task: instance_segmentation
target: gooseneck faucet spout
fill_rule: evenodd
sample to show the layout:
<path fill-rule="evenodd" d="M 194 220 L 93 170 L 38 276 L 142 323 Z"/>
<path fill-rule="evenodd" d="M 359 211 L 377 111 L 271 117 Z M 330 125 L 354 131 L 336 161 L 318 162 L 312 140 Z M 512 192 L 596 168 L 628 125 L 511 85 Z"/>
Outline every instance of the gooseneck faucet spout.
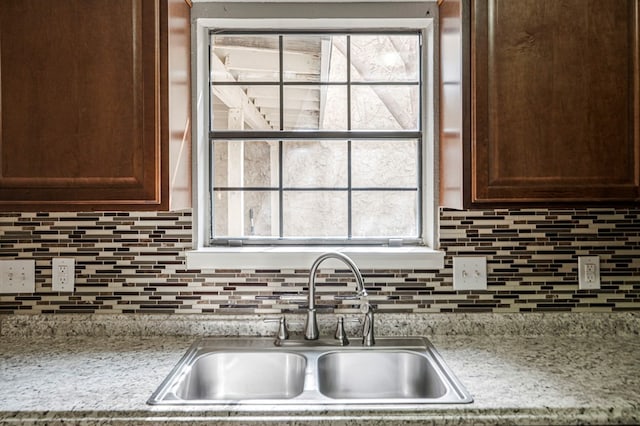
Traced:
<path fill-rule="evenodd" d="M 335 252 L 330 252 L 320 255 L 314 262 L 311 267 L 309 275 L 308 306 L 307 318 L 305 328 L 305 339 L 310 340 L 316 340 L 319 336 L 316 314 L 315 301 L 315 281 L 317 271 L 322 263 L 328 259 L 336 259 L 342 261 L 352 272 L 356 280 L 358 296 L 361 296 L 362 301 L 366 301 L 367 294 L 364 285 L 364 281 L 358 268 L 352 260 L 347 256 L 343 254 Z M 367 301 L 367 310 L 372 310 Z M 371 332 L 373 332 L 373 328 L 371 325 Z"/>

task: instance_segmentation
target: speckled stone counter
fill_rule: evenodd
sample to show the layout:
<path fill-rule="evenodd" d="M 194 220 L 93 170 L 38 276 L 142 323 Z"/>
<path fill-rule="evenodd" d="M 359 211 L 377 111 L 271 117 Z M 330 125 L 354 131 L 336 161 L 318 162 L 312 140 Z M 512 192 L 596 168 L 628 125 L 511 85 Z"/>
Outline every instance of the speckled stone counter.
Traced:
<path fill-rule="evenodd" d="M 379 334 L 419 334 L 428 336 L 449 366 L 474 397 L 473 404 L 414 406 L 389 408 L 384 406 L 210 406 L 186 408 L 148 406 L 146 401 L 197 336 L 235 334 L 260 335 L 272 333 L 273 325 L 265 326 L 261 317 L 169 317 L 123 318 L 81 315 L 37 317 L 11 316 L 0 318 L 0 424 L 256 424 L 396 425 L 404 424 L 640 424 L 640 340 L 637 314 L 479 315 L 462 316 L 389 315 L 378 318 Z M 327 327 L 333 318 L 325 318 Z"/>

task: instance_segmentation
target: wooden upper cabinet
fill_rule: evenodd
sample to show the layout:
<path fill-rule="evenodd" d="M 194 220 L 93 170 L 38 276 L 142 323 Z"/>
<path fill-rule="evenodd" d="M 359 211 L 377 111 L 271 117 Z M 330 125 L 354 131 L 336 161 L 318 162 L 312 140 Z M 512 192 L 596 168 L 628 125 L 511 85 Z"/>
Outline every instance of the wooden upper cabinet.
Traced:
<path fill-rule="evenodd" d="M 458 111 L 470 118 L 457 145 L 462 147 L 464 160 L 459 157 L 453 162 L 442 156 L 442 168 L 453 167 L 463 171 L 462 190 L 443 204 L 457 207 L 456 201 L 463 197 L 465 207 L 565 203 L 580 204 L 637 203 L 640 199 L 640 139 L 639 0 L 594 1 L 588 0 L 472 0 L 459 2 L 462 10 L 457 15 L 462 25 L 461 46 L 465 40 L 469 46 L 461 55 L 462 61 L 469 63 Z M 442 187 L 442 194 L 451 194 L 451 188 Z M 465 22 L 464 7 L 468 10 Z"/>
<path fill-rule="evenodd" d="M 190 50 L 189 7 L 184 0 L 3 0 L 0 10 L 0 112 L 1 122 L 0 145 L 0 209 L 19 211 L 76 210 L 160 210 L 188 207 L 190 203 L 190 100 L 189 73 Z"/>

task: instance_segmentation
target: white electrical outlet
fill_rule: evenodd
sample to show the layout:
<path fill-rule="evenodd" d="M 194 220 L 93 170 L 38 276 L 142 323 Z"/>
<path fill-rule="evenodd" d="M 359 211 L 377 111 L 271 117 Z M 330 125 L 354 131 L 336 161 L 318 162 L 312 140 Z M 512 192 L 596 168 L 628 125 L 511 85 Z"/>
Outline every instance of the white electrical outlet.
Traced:
<path fill-rule="evenodd" d="M 0 263 L 0 293 L 35 293 L 35 260 L 2 260 Z"/>
<path fill-rule="evenodd" d="M 62 292 L 74 292 L 75 262 L 73 258 L 54 258 L 52 262 L 52 290 Z"/>
<path fill-rule="evenodd" d="M 471 257 L 464 257 L 461 256 L 453 258 L 453 284 L 454 290 L 483 290 L 487 289 L 487 270 L 486 257 L 475 256 Z"/>
<path fill-rule="evenodd" d="M 587 290 L 594 289 L 600 289 L 600 263 L 599 256 L 578 256 L 578 273 L 579 289 Z"/>

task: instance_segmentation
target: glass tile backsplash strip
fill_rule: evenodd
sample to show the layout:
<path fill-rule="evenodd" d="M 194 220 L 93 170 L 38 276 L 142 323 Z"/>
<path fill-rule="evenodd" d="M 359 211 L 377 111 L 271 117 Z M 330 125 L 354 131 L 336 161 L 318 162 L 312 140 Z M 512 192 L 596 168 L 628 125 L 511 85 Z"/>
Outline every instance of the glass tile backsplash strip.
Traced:
<path fill-rule="evenodd" d="M 585 312 L 640 311 L 640 209 L 514 209 L 475 211 L 442 210 L 440 220 L 441 248 L 447 252 L 443 270 L 364 270 L 363 275 L 373 303 L 380 312 L 525 312 L 558 311 Z M 0 259 L 36 259 L 36 292 L 32 294 L 0 294 L 0 314 L 59 313 L 219 313 L 240 314 L 302 312 L 305 302 L 279 299 L 281 295 L 305 294 L 308 270 L 218 270 L 212 271 L 186 270 L 184 252 L 191 248 L 191 213 L 93 212 L 89 213 L 0 213 Z M 462 255 L 487 256 L 488 286 L 487 291 L 454 291 L 452 284 L 452 257 Z M 345 271 L 338 270 L 320 274 L 318 291 L 320 312 L 354 312 L 353 302 L 333 299 L 335 293 L 353 286 L 350 275 Z M 72 293 L 53 292 L 51 285 L 51 261 L 52 257 L 74 257 L 76 262 L 76 291 Z M 578 290 L 577 258 L 582 255 L 599 255 L 601 263 L 601 290 Z"/>

